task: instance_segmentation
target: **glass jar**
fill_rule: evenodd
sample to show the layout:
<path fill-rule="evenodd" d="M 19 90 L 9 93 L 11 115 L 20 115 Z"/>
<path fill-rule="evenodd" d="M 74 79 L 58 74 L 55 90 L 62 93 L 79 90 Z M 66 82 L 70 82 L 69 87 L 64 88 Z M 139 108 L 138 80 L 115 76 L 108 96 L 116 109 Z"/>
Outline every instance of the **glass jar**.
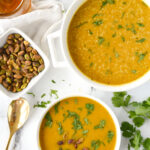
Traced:
<path fill-rule="evenodd" d="M 5 18 L 10 18 L 18 16 L 26 13 L 30 11 L 31 7 L 31 0 L 0 0 L 0 19 Z"/>

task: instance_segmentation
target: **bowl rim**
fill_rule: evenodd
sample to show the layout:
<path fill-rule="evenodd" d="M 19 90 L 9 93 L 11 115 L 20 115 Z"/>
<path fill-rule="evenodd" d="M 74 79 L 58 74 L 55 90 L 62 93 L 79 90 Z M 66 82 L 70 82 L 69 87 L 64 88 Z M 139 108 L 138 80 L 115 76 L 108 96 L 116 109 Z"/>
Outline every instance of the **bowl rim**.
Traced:
<path fill-rule="evenodd" d="M 13 27 L 11 28 L 10 28 L 0 35 L 0 39 L 4 39 L 6 38 L 7 40 L 7 36 L 12 33 L 17 33 L 19 34 L 26 40 L 31 44 L 31 47 L 35 48 L 42 58 L 44 62 L 45 68 L 45 69 L 32 79 L 29 83 L 27 87 L 23 90 L 19 92 L 15 93 L 9 91 L 4 87 L 0 84 L 0 92 L 4 94 L 6 96 L 12 99 L 16 99 L 16 98 L 20 97 L 30 90 L 43 76 L 47 71 L 50 65 L 50 64 L 49 60 L 45 54 L 37 44 L 27 35 L 21 30 L 17 28 Z"/>
<path fill-rule="evenodd" d="M 82 97 L 91 99 L 91 101 L 94 101 L 98 103 L 104 107 L 107 111 L 111 117 L 115 125 L 116 129 L 116 142 L 115 149 L 113 150 L 119 150 L 121 142 L 121 132 L 119 122 L 115 114 L 109 106 L 102 100 L 94 96 L 92 96 L 88 94 L 75 93 L 73 94 L 68 94 L 65 96 L 63 96 L 59 98 L 55 101 L 51 101 L 53 102 L 45 109 L 43 114 L 40 117 L 38 124 L 37 133 L 36 132 L 37 137 L 37 141 L 38 149 L 41 150 L 42 150 L 40 144 L 40 138 L 39 140 L 40 134 L 40 129 L 42 121 L 44 118 L 44 117 L 51 108 L 55 106 L 54 105 L 68 98 L 75 97 Z"/>
<path fill-rule="evenodd" d="M 71 6 L 68 10 L 64 18 L 61 28 L 61 33 L 60 38 L 63 55 L 64 55 L 65 59 L 72 70 L 74 72 L 82 79 L 91 85 L 103 91 L 107 91 L 111 92 L 118 91 L 124 91 L 133 89 L 143 84 L 149 80 L 150 78 L 150 70 L 148 71 L 142 76 L 137 79 L 127 83 L 116 85 L 108 85 L 103 83 L 97 82 L 91 79 L 82 72 L 76 65 L 71 57 L 68 46 L 67 41 L 67 36 L 68 30 L 71 20 L 73 17 L 75 13 L 86 0 L 82 0 L 80 1 L 74 1 Z"/>

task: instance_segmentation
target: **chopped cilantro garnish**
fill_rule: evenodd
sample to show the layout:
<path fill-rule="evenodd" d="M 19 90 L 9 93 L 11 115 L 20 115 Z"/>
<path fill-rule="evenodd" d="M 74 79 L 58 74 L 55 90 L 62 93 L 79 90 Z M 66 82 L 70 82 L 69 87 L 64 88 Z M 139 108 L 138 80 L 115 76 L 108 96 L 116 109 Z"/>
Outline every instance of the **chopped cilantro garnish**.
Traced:
<path fill-rule="evenodd" d="M 39 107 L 42 108 L 46 108 L 49 103 L 50 105 L 50 101 L 44 102 L 46 101 L 42 101 L 40 102 L 36 102 L 38 103 L 34 105 L 33 108 Z"/>
<path fill-rule="evenodd" d="M 88 118 L 84 118 L 84 122 L 88 125 L 89 123 Z"/>
<path fill-rule="evenodd" d="M 76 97 L 74 100 L 75 104 L 78 104 L 78 99 Z"/>
<path fill-rule="evenodd" d="M 92 23 L 97 26 L 98 26 L 102 24 L 103 24 L 103 20 L 97 20 Z"/>
<path fill-rule="evenodd" d="M 58 130 L 58 131 L 61 136 L 64 132 L 61 122 L 58 122 L 58 127 L 59 125 Z"/>
<path fill-rule="evenodd" d="M 125 42 L 125 37 L 121 36 L 122 41 Z"/>
<path fill-rule="evenodd" d="M 143 27 L 144 27 L 144 24 L 142 23 L 137 23 L 138 26 Z"/>
<path fill-rule="evenodd" d="M 58 112 L 58 107 L 60 103 L 59 101 L 56 105 L 55 103 L 54 110 L 55 108 L 55 114 L 59 113 Z"/>
<path fill-rule="evenodd" d="M 101 9 L 108 4 L 115 4 L 115 0 L 104 0 L 102 3 Z"/>
<path fill-rule="evenodd" d="M 103 129 L 104 128 L 106 124 L 106 120 L 101 120 L 99 124 L 94 127 L 94 129 Z"/>
<path fill-rule="evenodd" d="M 122 25 L 118 25 L 118 29 L 122 29 L 124 27 Z"/>
<path fill-rule="evenodd" d="M 76 26 L 76 28 L 78 28 L 88 23 L 88 21 L 85 21 Z"/>
<path fill-rule="evenodd" d="M 45 118 L 46 119 L 45 126 L 52 127 L 52 124 L 53 122 L 49 112 L 48 112 L 45 117 Z"/>
<path fill-rule="evenodd" d="M 90 131 L 88 130 L 83 130 L 82 133 L 84 135 L 85 135 Z"/>
<path fill-rule="evenodd" d="M 41 98 L 45 97 L 46 95 L 46 93 L 43 93 L 41 96 Z"/>
<path fill-rule="evenodd" d="M 26 94 L 31 95 L 34 97 L 35 97 L 35 94 L 33 92 L 29 92 Z"/>
<path fill-rule="evenodd" d="M 87 103 L 86 105 L 85 103 L 85 106 L 88 112 L 87 113 L 88 115 L 92 113 L 93 110 L 94 112 L 94 104 Z"/>
<path fill-rule="evenodd" d="M 94 63 L 92 61 L 89 66 L 92 67 Z"/>
<path fill-rule="evenodd" d="M 109 144 L 111 142 L 114 136 L 114 132 L 112 131 L 108 131 L 107 136 L 108 140 L 107 140 Z"/>
<path fill-rule="evenodd" d="M 103 37 L 98 37 L 98 42 L 100 46 L 105 40 Z"/>
<path fill-rule="evenodd" d="M 91 35 L 93 35 L 93 33 L 89 28 L 88 33 Z"/>
<path fill-rule="evenodd" d="M 112 34 L 113 39 L 115 36 L 116 38 L 116 31 L 114 34 Z"/>
<path fill-rule="evenodd" d="M 98 150 L 101 144 L 105 145 L 104 144 L 104 143 L 99 140 L 94 140 L 91 142 L 91 146 L 93 150 Z"/>
<path fill-rule="evenodd" d="M 144 38 L 139 39 L 141 40 L 136 40 L 137 43 L 141 43 L 145 42 L 146 39 Z"/>
<path fill-rule="evenodd" d="M 135 70 L 130 71 L 134 74 L 136 74 L 138 72 Z"/>
<path fill-rule="evenodd" d="M 137 33 L 135 29 L 135 27 L 132 23 L 131 27 L 128 27 L 128 24 L 127 27 L 127 31 L 130 31 L 135 34 Z"/>
<path fill-rule="evenodd" d="M 57 81 L 51 80 L 51 82 L 55 84 L 56 82 Z"/>
<path fill-rule="evenodd" d="M 51 89 L 50 93 L 50 97 L 51 96 L 55 95 L 57 100 L 58 97 L 59 98 L 57 93 L 59 92 L 56 90 Z"/>
<path fill-rule="evenodd" d="M 142 53 L 138 55 L 139 59 L 138 58 L 138 62 L 141 62 L 145 57 L 147 53 Z"/>

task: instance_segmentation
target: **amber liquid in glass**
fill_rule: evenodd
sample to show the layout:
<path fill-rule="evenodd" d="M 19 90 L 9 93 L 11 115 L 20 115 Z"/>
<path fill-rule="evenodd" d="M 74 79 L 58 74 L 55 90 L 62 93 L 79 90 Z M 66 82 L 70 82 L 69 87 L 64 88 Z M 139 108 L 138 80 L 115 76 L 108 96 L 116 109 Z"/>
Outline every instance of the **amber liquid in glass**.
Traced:
<path fill-rule="evenodd" d="M 17 9 L 19 9 L 23 2 L 23 0 L 0 0 L 0 14 L 2 15 L 14 13 Z"/>

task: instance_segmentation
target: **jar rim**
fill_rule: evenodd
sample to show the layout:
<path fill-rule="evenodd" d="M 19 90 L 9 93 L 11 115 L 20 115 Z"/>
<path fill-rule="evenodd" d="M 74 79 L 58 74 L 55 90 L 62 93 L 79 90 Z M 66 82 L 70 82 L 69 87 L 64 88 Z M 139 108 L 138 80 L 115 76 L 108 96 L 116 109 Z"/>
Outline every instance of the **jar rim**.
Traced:
<path fill-rule="evenodd" d="M 0 13 L 0 16 L 8 16 L 13 14 L 19 10 L 23 4 L 24 0 L 21 0 L 21 1 L 17 7 L 13 10 L 10 12 L 4 13 Z"/>

